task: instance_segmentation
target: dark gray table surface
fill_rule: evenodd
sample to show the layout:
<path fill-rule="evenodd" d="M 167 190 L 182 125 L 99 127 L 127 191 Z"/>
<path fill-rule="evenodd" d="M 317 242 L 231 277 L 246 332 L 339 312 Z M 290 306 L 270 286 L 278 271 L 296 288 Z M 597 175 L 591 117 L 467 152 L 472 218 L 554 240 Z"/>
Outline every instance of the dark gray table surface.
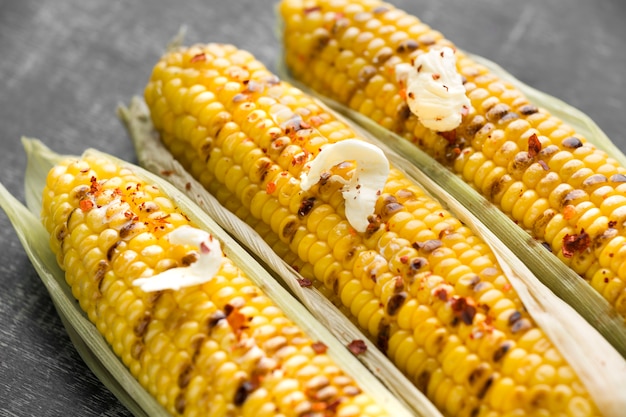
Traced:
<path fill-rule="evenodd" d="M 25 159 L 19 140 L 22 135 L 41 138 L 57 152 L 76 153 L 93 146 L 134 162 L 132 147 L 115 113 L 116 104 L 127 101 L 135 94 L 141 94 L 151 70 L 165 46 L 182 24 L 188 27 L 187 42 L 229 41 L 252 52 L 273 69 L 280 52 L 274 33 L 274 1 L 234 0 L 226 1 L 108 0 L 0 0 L 0 181 L 22 200 Z M 460 47 L 496 61 L 526 83 L 561 98 L 589 114 L 622 149 L 626 148 L 626 25 L 626 3 L 622 0 L 403 0 L 394 3 L 415 14 L 450 38 Z M 0 212 L 0 416 L 125 416 L 130 415 L 93 376 L 73 348 L 45 290 L 25 254 L 4 212 Z"/>

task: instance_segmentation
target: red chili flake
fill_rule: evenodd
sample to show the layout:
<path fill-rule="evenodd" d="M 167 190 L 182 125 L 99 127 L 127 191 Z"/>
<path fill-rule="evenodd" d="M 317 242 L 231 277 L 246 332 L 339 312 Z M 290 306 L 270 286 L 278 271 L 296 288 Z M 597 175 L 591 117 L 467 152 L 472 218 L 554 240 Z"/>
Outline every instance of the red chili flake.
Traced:
<path fill-rule="evenodd" d="M 483 332 L 480 330 L 474 330 L 469 336 L 471 340 L 474 340 L 479 339 L 483 336 Z"/>
<path fill-rule="evenodd" d="M 307 288 L 312 286 L 312 282 L 310 279 L 304 278 L 297 278 L 297 281 L 300 286 L 300 287 Z"/>
<path fill-rule="evenodd" d="M 566 205 L 563 209 L 563 216 L 565 220 L 569 220 L 573 218 L 576 214 L 576 211 L 575 206 L 570 204 L 571 205 Z"/>
<path fill-rule="evenodd" d="M 275 182 L 268 182 L 266 186 L 266 192 L 267 194 L 271 194 L 275 192 L 277 187 L 276 186 Z"/>
<path fill-rule="evenodd" d="M 439 300 L 444 301 L 444 302 L 448 300 L 448 291 L 444 288 L 437 288 L 434 292 L 434 296 L 438 298 Z"/>
<path fill-rule="evenodd" d="M 98 195 L 102 190 L 102 186 L 98 183 L 97 178 L 94 176 L 92 176 L 90 180 L 91 182 L 90 192 L 94 195 Z"/>
<path fill-rule="evenodd" d="M 190 60 L 191 63 L 199 62 L 203 62 L 206 61 L 206 55 L 203 51 L 202 53 L 199 53 L 193 56 Z"/>
<path fill-rule="evenodd" d="M 280 137 L 275 137 L 272 141 L 270 147 L 274 150 L 280 150 L 286 145 L 286 141 L 284 140 Z"/>
<path fill-rule="evenodd" d="M 300 165 L 301 163 L 302 165 L 306 158 L 306 157 L 305 153 L 301 153 L 297 155 L 292 159 L 292 166 Z"/>
<path fill-rule="evenodd" d="M 432 75 L 433 80 L 437 80 L 440 79 L 441 75 L 440 77 L 440 74 L 435 73 L 433 74 Z"/>
<path fill-rule="evenodd" d="M 359 355 L 365 353 L 367 350 L 367 346 L 365 342 L 362 340 L 358 339 L 350 342 L 347 346 L 351 353 L 355 355 Z"/>
<path fill-rule="evenodd" d="M 403 99 L 401 100 L 406 100 L 407 98 L 407 93 L 406 89 L 403 88 L 399 90 L 399 96 Z"/>
<path fill-rule="evenodd" d="M 94 204 L 91 200 L 81 200 L 79 204 L 82 211 L 85 212 L 90 210 L 93 208 Z"/>
<path fill-rule="evenodd" d="M 168 214 L 158 217 L 156 217 L 152 219 L 155 223 L 167 223 L 167 220 L 170 216 L 170 214 Z"/>
<path fill-rule="evenodd" d="M 471 298 L 454 296 L 450 301 L 452 309 L 456 317 L 468 325 L 472 324 L 474 317 L 476 313 L 476 307 L 475 303 Z"/>
<path fill-rule="evenodd" d="M 249 327 L 246 324 L 247 320 L 245 315 L 242 313 L 235 307 L 228 305 L 226 305 L 231 307 L 227 309 L 227 316 L 226 318 L 228 323 L 233 330 L 236 335 L 237 339 L 239 339 L 243 331 Z"/>
<path fill-rule="evenodd" d="M 311 347 L 316 354 L 325 354 L 328 348 L 323 342 L 319 341 L 312 343 Z"/>
<path fill-rule="evenodd" d="M 456 142 L 457 134 L 456 130 L 450 130 L 452 131 L 442 132 L 438 132 L 438 134 L 448 141 L 450 144 L 454 144 Z"/>
<path fill-rule="evenodd" d="M 349 234 L 353 236 L 356 236 L 357 234 L 356 230 L 352 229 L 354 228 L 349 228 Z"/>
<path fill-rule="evenodd" d="M 406 255 L 400 257 L 400 262 L 404 264 L 408 263 L 409 257 Z"/>
<path fill-rule="evenodd" d="M 541 150 L 542 146 L 540 141 L 539 140 L 537 135 L 533 133 L 529 138 L 528 141 L 528 155 L 530 158 L 534 158 L 538 155 Z"/>
<path fill-rule="evenodd" d="M 314 415 L 318 415 L 319 413 L 324 412 L 327 408 L 327 407 L 326 403 L 317 401 L 319 402 L 316 402 L 312 403 L 311 408 L 312 414 L 305 414 L 306 417 Z M 324 415 L 326 414 L 325 412 Z"/>
<path fill-rule="evenodd" d="M 576 252 L 582 252 L 587 249 L 590 245 L 591 241 L 590 237 L 583 229 L 580 233 L 571 235 L 567 233 L 563 239 L 563 244 L 562 251 L 563 255 L 567 258 L 571 258 Z"/>
<path fill-rule="evenodd" d="M 508 292 L 509 291 L 512 289 L 512 285 L 511 284 L 507 282 L 502 285 L 502 289 L 504 292 Z"/>

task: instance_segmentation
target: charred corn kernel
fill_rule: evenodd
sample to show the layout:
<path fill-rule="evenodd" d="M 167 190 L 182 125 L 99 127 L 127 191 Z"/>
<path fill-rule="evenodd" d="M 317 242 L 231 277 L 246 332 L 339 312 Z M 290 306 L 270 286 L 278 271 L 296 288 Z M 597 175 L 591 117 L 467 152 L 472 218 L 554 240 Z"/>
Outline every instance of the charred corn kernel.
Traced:
<path fill-rule="evenodd" d="M 396 65 L 410 63 L 424 53 L 452 45 L 449 41 L 414 17 L 382 1 L 298 0 L 283 0 L 280 7 L 284 22 L 285 56 L 286 64 L 294 77 L 313 89 L 383 124 L 375 115 L 382 111 L 386 117 L 384 126 L 413 142 L 455 172 L 536 238 L 546 242 L 559 257 L 572 267 L 571 257 L 585 257 L 587 261 L 574 269 L 598 291 L 603 292 L 594 282 L 591 266 L 596 258 L 590 248 L 607 246 L 616 236 L 626 236 L 626 223 L 621 215 L 608 222 L 594 224 L 593 235 L 587 225 L 577 221 L 564 233 L 555 233 L 549 221 L 537 221 L 543 213 L 564 214 L 567 201 L 592 201 L 584 210 L 601 209 L 601 215 L 609 217 L 617 210 L 621 213 L 626 203 L 621 202 L 611 207 L 604 207 L 604 198 L 614 195 L 625 198 L 625 191 L 617 189 L 626 182 L 626 169 L 559 119 L 529 102 L 518 89 L 475 62 L 460 50 L 456 50 L 456 70 L 463 77 L 466 94 L 471 104 L 460 125 L 452 131 L 440 132 L 426 128 L 407 107 L 405 84 L 396 76 Z M 613 300 L 612 304 L 626 319 L 626 308 Z M 571 245 L 572 238 L 585 242 L 579 245 Z M 618 272 L 616 263 L 610 269 L 622 279 Z M 315 34 L 316 42 L 305 42 Z M 593 192 L 604 188 L 598 195 Z M 353 81 L 349 85 L 341 80 Z M 626 298 L 626 288 L 621 296 Z"/>
<path fill-rule="evenodd" d="M 184 118 L 218 107 L 230 122 L 226 133 L 200 121 L 198 126 L 213 133 L 207 155 L 196 155 L 215 182 L 208 190 L 228 189 L 229 193 L 215 193 L 218 199 L 225 196 L 248 208 L 247 222 L 265 222 L 269 227 L 265 239 L 277 236 L 301 263 L 301 271 L 311 277 L 320 291 L 342 306 L 342 310 L 365 330 L 373 342 L 421 389 L 448 415 L 487 415 L 512 410 L 516 413 L 566 415 L 571 405 L 555 387 L 580 385 L 577 379 L 559 377 L 570 369 L 554 349 L 563 371 L 550 380 L 548 368 L 534 377 L 532 371 L 554 361 L 515 343 L 531 330 L 535 338 L 552 347 L 546 336 L 531 319 L 508 282 L 489 247 L 457 219 L 400 172 L 392 168 L 364 233 L 356 232 L 346 220 L 344 202 L 339 189 L 355 168 L 350 157 L 321 175 L 319 182 L 305 192 L 300 187 L 300 175 L 322 146 L 310 146 L 310 142 L 327 144 L 359 136 L 302 92 L 277 79 L 248 54 L 223 45 L 211 44 L 177 49 L 164 56 L 151 77 L 145 97 L 154 117 Z M 164 64 L 181 77 L 183 86 L 214 92 L 213 100 L 196 104 L 205 108 L 178 115 L 161 106 Z M 247 138 L 249 154 L 230 161 L 231 167 L 242 167 L 250 154 L 249 170 L 242 169 L 239 182 L 220 181 L 212 159 L 223 157 L 231 135 Z M 282 106 L 259 126 L 247 122 L 254 112 L 270 100 Z M 373 2 L 341 6 L 346 19 L 376 20 L 369 15 L 356 16 L 363 7 L 370 9 Z M 334 11 L 306 10 L 307 25 L 314 26 L 336 15 Z M 262 198 L 244 198 L 236 193 L 238 182 L 255 183 Z M 163 141 L 171 150 L 188 147 L 194 133 L 169 139 Z M 296 21 L 303 22 L 301 3 L 282 2 L 283 12 L 293 11 Z M 304 45 L 320 45 L 325 33 L 322 29 L 299 40 Z M 207 74 L 204 80 L 186 79 L 184 74 L 191 69 Z M 576 394 L 589 402 L 589 415 L 599 414 L 588 394 Z M 359 41 L 345 30 L 341 41 L 353 45 Z M 219 93 L 220 85 L 239 85 L 227 95 Z M 411 18 L 408 27 L 417 33 L 424 28 Z M 352 59 L 339 52 L 337 66 Z M 363 58 L 356 74 L 365 77 Z M 515 397 L 513 401 L 502 400 L 499 392 Z M 182 101 L 183 91 L 167 99 Z M 180 159 L 188 167 L 195 167 L 193 160 Z M 557 411 L 550 410 L 548 404 L 561 404 Z M 531 205 L 536 195 L 531 195 L 524 204 Z M 533 400 L 544 395 L 548 402 Z M 252 207 L 262 201 L 266 208 Z M 204 174 L 191 170 L 198 177 Z"/>
<path fill-rule="evenodd" d="M 167 237 L 191 223 L 158 188 L 136 177 L 129 169 L 113 166 L 104 159 L 89 155 L 83 160 L 70 160 L 50 171 L 44 193 L 43 222 L 51 234 L 50 241 L 74 294 L 89 317 L 138 381 L 173 415 L 250 415 L 253 409 L 255 414 L 294 416 L 319 411 L 327 415 L 386 415 L 353 381 L 334 365 L 323 349 L 316 350 L 311 339 L 290 320 L 226 257 L 216 252 L 219 261 L 216 274 L 204 283 L 175 290 L 167 289 L 157 292 L 145 292 L 135 284 L 137 278 L 158 279 L 155 274 L 194 264 L 200 256 L 192 245 L 171 242 Z M 310 387 L 311 380 L 329 381 L 322 387 Z M 180 78 L 172 78 L 167 85 L 180 86 Z M 167 87 L 170 99 L 176 96 L 177 89 Z M 322 363 L 326 365 L 307 368 L 310 363 Z M 178 111 L 183 114 L 190 106 L 182 106 Z M 181 129 L 188 135 L 194 135 L 190 129 Z M 341 385 L 330 382 L 339 377 Z"/>

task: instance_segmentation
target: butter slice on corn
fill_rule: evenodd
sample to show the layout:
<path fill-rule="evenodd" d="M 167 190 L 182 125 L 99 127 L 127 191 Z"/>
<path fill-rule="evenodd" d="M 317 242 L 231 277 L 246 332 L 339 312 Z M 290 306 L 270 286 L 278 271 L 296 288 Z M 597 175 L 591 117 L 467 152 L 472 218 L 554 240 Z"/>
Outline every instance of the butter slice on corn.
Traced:
<path fill-rule="evenodd" d="M 95 156 L 88 156 L 81 160 L 70 160 L 50 170 L 43 196 L 43 222 L 50 235 L 50 243 L 74 295 L 88 316 L 139 382 L 173 415 L 196 416 L 380 416 L 388 414 L 369 396 L 330 358 L 323 343 L 313 340 L 298 327 L 228 258 L 223 255 L 217 242 L 207 233 L 193 227 L 186 215 L 178 210 L 174 201 L 157 187 L 134 174 L 132 170 Z M 160 285 L 157 291 L 144 291 L 154 280 Z M 183 282 L 190 276 L 203 282 Z M 195 265 L 206 270 L 204 278 Z"/>
<path fill-rule="evenodd" d="M 209 44 L 171 50 L 157 63 L 144 93 L 153 122 L 168 150 L 224 205 L 255 228 L 280 255 L 343 307 L 345 311 L 446 416 L 533 415 L 537 416 L 600 415 L 583 384 L 524 308 L 486 244 L 393 166 L 363 233 L 354 229 L 346 218 L 343 186 L 356 169 L 352 154 L 320 176 L 320 182 L 304 191 L 300 182 L 301 175 L 327 145 L 360 137 L 307 95 L 275 77 L 249 53 L 229 45 Z M 337 85 L 349 84 L 353 77 L 345 75 Z"/>

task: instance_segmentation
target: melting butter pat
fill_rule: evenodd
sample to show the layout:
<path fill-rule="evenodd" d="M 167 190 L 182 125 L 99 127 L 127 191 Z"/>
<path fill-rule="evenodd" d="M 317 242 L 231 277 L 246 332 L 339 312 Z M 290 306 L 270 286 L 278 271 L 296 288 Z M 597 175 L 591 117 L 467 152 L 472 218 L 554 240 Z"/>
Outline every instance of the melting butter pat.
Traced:
<path fill-rule="evenodd" d="M 456 68 L 456 58 L 454 50 L 448 47 L 444 47 L 418 55 L 414 60 L 413 65 L 404 63 L 395 67 L 397 81 L 405 85 L 407 103 L 411 112 L 416 115 L 424 126 L 435 131 L 444 132 L 456 129 L 461 123 L 463 114 L 467 112 L 471 105 L 460 75 Z"/>
<path fill-rule="evenodd" d="M 145 292 L 159 291 L 168 289 L 175 290 L 185 287 L 202 284 L 212 279 L 219 270 L 223 260 L 223 256 L 220 243 L 205 231 L 189 226 L 182 226 L 167 234 L 166 237 L 170 243 L 178 245 L 188 245 L 197 247 L 197 260 L 188 266 L 169 269 L 159 274 L 149 277 L 139 278 L 133 281 L 133 285 L 138 286 Z"/>
<path fill-rule="evenodd" d="M 365 232 L 369 223 L 368 219 L 374 212 L 376 201 L 386 183 L 390 168 L 388 160 L 380 148 L 358 139 L 348 139 L 336 143 L 324 146 L 320 152 L 309 164 L 310 170 L 302 173 L 300 186 L 303 191 L 307 191 L 314 185 L 319 182 L 321 174 L 325 171 L 340 163 L 347 161 L 354 161 L 356 166 L 352 176 L 348 181 L 340 177 L 336 179 L 343 182 L 342 194 L 345 201 L 345 211 L 346 217 L 351 226 L 358 232 Z"/>

